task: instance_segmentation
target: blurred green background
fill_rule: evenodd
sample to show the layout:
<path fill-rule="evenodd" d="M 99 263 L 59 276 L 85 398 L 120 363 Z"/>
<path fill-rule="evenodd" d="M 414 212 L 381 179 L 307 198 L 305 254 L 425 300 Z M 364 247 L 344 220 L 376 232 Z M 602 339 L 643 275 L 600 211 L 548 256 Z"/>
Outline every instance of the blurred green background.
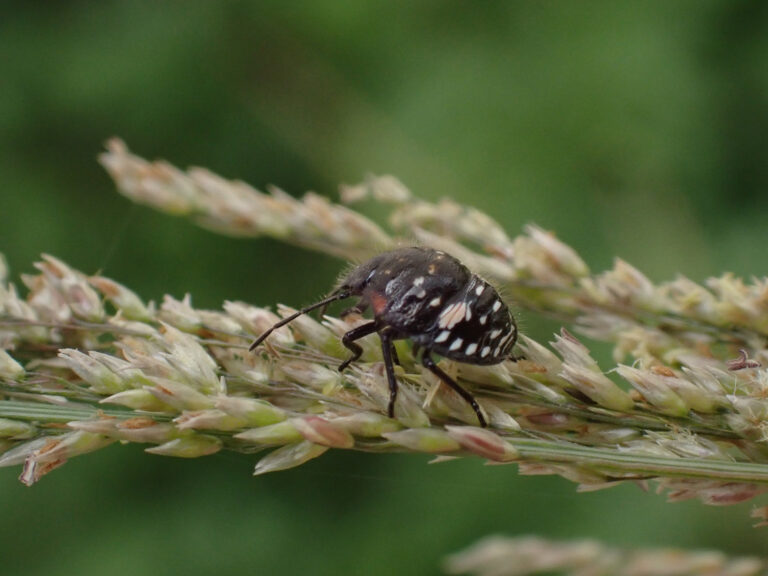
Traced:
<path fill-rule="evenodd" d="M 266 239 L 249 241 L 224 238 L 127 202 L 94 160 L 106 138 L 118 134 L 140 156 L 166 158 L 180 166 L 199 165 L 262 188 L 271 182 L 295 194 L 312 189 L 335 198 L 338 184 L 358 182 L 368 173 L 394 173 L 419 195 L 433 200 L 446 195 L 492 213 L 514 236 L 526 222 L 537 222 L 577 248 L 594 270 L 604 270 L 618 254 L 660 281 L 682 272 L 696 280 L 728 270 L 747 276 L 766 274 L 768 87 L 768 3 L 719 1 L 577 2 L 346 2 L 321 0 L 293 2 L 3 2 L 0 20 L 0 247 L 15 274 L 28 272 L 41 251 L 51 253 L 88 272 L 101 270 L 149 299 L 192 292 L 196 306 L 218 308 L 224 299 L 243 299 L 260 305 L 308 303 L 332 285 L 341 263 Z M 331 453 L 299 469 L 252 479 L 253 457 L 229 454 L 188 461 L 144 455 L 139 447 L 115 447 L 73 461 L 30 489 L 17 482 L 18 469 L 0 469 L 0 554 L 4 574 L 437 574 L 443 556 L 493 532 L 562 538 L 595 537 L 620 546 L 717 547 L 733 553 L 764 553 L 766 533 L 750 528 L 749 504 L 727 508 L 706 507 L 697 503 L 669 504 L 632 486 L 579 496 L 565 479 L 519 477 L 514 466 L 488 468 L 473 460 L 426 466 L 428 457 Z M 545 339 L 554 325 L 523 313 L 524 330 Z"/>

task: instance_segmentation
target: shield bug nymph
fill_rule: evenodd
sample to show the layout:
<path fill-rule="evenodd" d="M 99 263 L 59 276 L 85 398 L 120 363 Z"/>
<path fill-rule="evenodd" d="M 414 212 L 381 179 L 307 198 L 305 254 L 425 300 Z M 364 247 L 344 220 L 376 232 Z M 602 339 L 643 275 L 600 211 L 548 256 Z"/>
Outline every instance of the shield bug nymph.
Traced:
<path fill-rule="evenodd" d="M 362 313 L 371 308 L 373 319 L 347 332 L 341 341 L 353 354 L 337 368 L 342 371 L 361 356 L 363 350 L 355 341 L 375 332 L 380 336 L 384 364 L 390 392 L 388 407 L 388 417 L 393 417 L 398 386 L 393 365 L 397 361 L 393 345 L 394 340 L 411 339 L 415 355 L 428 370 L 453 389 L 473 408 L 481 425 L 487 426 L 486 419 L 474 397 L 451 378 L 434 362 L 433 354 L 468 364 L 491 365 L 513 358 L 510 353 L 518 337 L 515 320 L 495 289 L 452 256 L 442 251 L 421 247 L 407 247 L 383 253 L 354 268 L 340 280 L 335 290 L 326 298 L 302 309 L 278 322 L 253 342 L 249 350 L 254 349 L 270 335 L 273 330 L 314 309 L 324 307 L 335 301 L 356 297 L 360 299 L 351 310 Z"/>

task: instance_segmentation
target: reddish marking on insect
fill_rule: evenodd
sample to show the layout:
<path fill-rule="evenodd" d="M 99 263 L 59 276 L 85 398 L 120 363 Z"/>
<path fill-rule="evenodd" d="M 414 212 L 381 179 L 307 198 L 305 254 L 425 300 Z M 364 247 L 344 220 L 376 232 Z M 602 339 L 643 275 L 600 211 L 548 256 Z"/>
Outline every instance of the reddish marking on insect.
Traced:
<path fill-rule="evenodd" d="M 371 291 L 369 294 L 370 301 L 375 314 L 378 315 L 383 313 L 387 303 L 387 300 L 385 296 L 379 292 Z"/>

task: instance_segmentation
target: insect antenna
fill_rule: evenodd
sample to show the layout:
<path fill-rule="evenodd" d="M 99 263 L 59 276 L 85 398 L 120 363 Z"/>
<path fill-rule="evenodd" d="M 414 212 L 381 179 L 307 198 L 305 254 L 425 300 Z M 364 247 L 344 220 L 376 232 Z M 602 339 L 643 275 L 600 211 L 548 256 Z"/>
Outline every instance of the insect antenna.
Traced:
<path fill-rule="evenodd" d="M 331 295 L 320 301 L 305 307 L 276 323 L 256 339 L 249 347 L 249 351 L 253 351 L 258 346 L 276 329 L 286 325 L 300 316 L 321 307 L 324 309 L 332 302 L 345 299 L 351 297 L 348 291 L 342 291 Z"/>

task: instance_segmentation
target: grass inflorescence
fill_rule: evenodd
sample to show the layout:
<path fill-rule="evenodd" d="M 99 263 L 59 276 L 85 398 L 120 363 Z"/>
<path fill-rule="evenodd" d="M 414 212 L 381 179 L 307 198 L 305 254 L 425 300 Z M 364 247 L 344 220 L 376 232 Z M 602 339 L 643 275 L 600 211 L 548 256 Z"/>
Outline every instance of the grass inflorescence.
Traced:
<path fill-rule="evenodd" d="M 331 449 L 425 452 L 439 458 L 475 455 L 494 463 L 515 463 L 524 474 L 560 474 L 588 491 L 630 481 L 646 486 L 652 480 L 674 500 L 697 498 L 713 505 L 748 500 L 768 489 L 768 348 L 768 279 L 744 281 L 729 274 L 698 284 L 683 277 L 658 285 L 620 259 L 610 271 L 594 274 L 576 252 L 552 234 L 532 225 L 514 239 L 486 214 L 448 200 L 432 203 L 416 198 L 394 177 L 369 178 L 364 184 L 341 189 L 345 204 L 368 198 L 390 208 L 389 226 L 379 225 L 347 206 L 310 194 L 298 200 L 279 190 L 264 193 L 198 168 L 182 171 L 165 162 L 149 162 L 130 153 L 122 142 L 114 140 L 100 159 L 125 196 L 168 213 L 187 216 L 217 232 L 250 237 L 265 235 L 356 262 L 409 239 L 450 252 L 501 288 L 519 307 L 544 312 L 563 321 L 564 328 L 547 343 L 522 336 L 517 351 L 524 359 L 483 367 L 441 360 L 441 367 L 475 395 L 490 424 L 480 429 L 476 416 L 464 400 L 416 363 L 405 343 L 398 343 L 400 389 L 394 418 L 387 418 L 388 387 L 375 335 L 362 340 L 363 358 L 342 374 L 336 369 L 347 355 L 338 338 L 363 319 L 303 316 L 277 332 L 252 354 L 249 342 L 294 309 L 279 305 L 276 312 L 244 302 L 226 301 L 220 310 L 197 310 L 189 297 L 148 304 L 127 287 L 102 276 L 89 276 L 46 254 L 33 275 L 22 276 L 23 294 L 0 261 L 0 466 L 21 465 L 21 480 L 29 485 L 70 458 L 118 442 L 146 443 L 150 453 L 186 457 L 204 456 L 224 449 L 251 452 L 272 449 L 257 461 L 256 474 L 294 467 Z M 613 343 L 614 364 L 600 367 L 584 338 Z M 753 510 L 759 525 L 766 522 L 768 507 Z"/>
<path fill-rule="evenodd" d="M 522 537 L 512 538 L 494 536 L 483 539 L 467 549 L 449 557 L 445 564 L 448 574 L 468 574 L 478 576 L 532 576 L 538 574 L 562 574 L 566 576 L 695 576 L 719 575 L 724 576 L 763 576 L 768 568 L 768 561 L 755 557 L 730 557 L 718 551 L 706 550 L 686 550 L 671 548 L 625 549 L 610 547 L 593 540 L 551 541 L 536 537 Z"/>

